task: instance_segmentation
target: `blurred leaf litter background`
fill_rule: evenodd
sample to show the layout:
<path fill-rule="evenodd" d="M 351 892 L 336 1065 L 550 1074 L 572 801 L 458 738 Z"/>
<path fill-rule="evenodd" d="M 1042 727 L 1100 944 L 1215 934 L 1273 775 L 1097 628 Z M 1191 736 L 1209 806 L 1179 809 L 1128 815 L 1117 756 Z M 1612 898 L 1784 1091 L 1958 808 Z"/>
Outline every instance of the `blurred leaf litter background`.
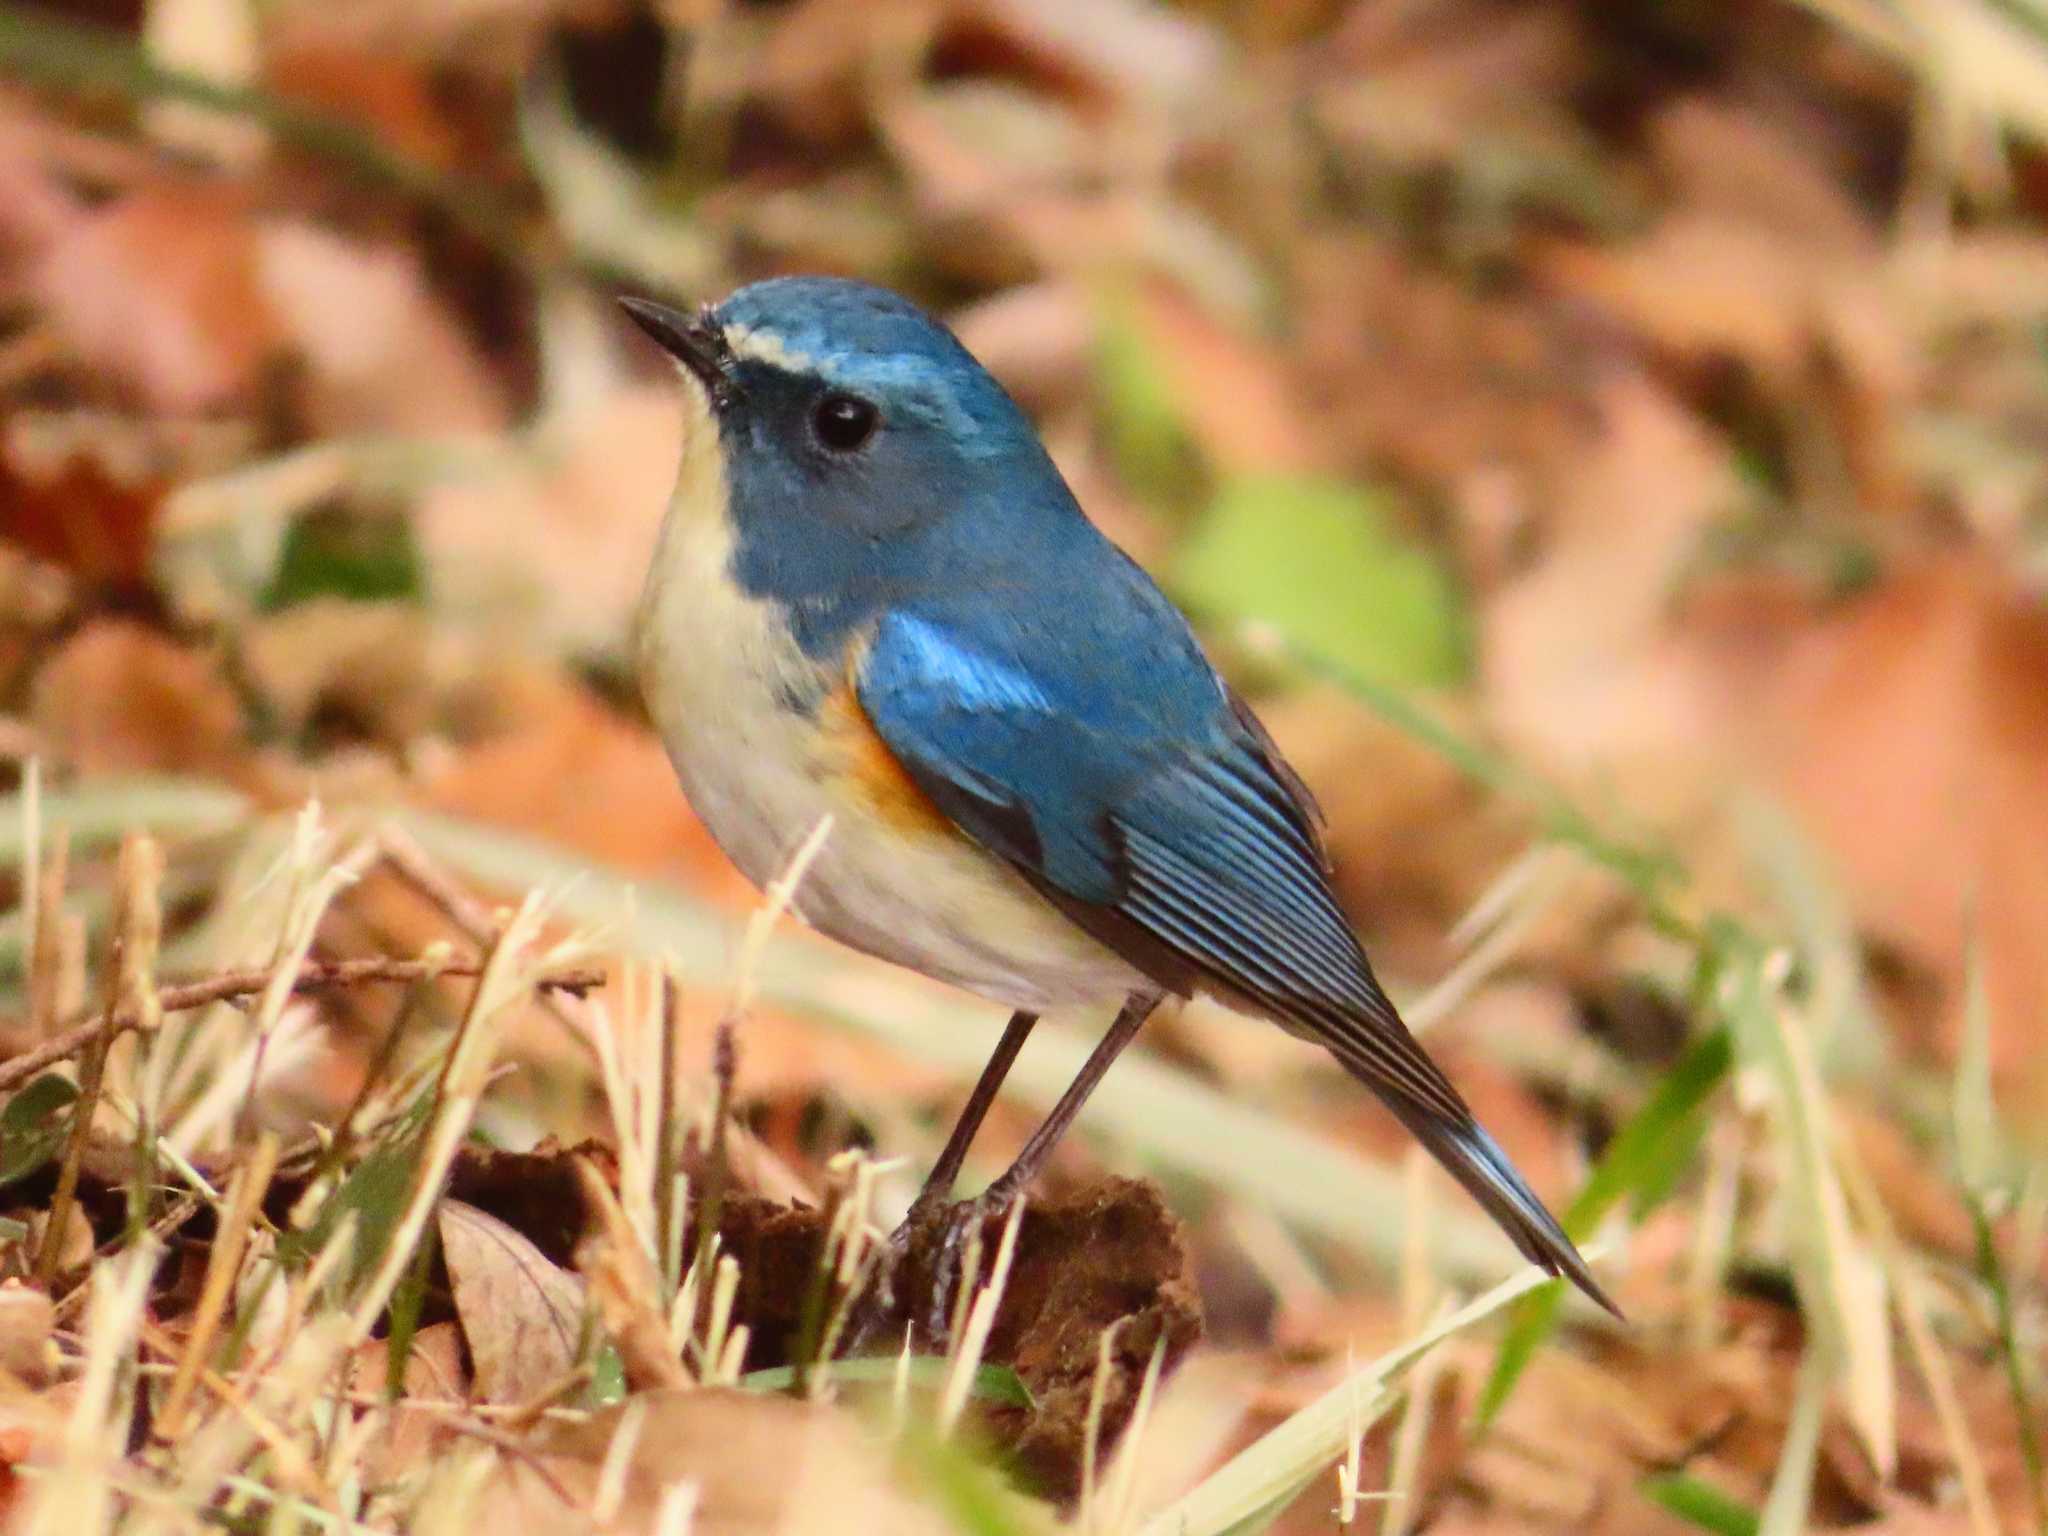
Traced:
<path fill-rule="evenodd" d="M 1629 1254 L 1617 1290 L 1641 1324 L 1628 1341 L 1577 1331 L 1550 1355 L 1541 1313 L 1449 1367 L 1443 1392 L 1503 1415 L 1485 1436 L 1443 1411 L 1412 1458 L 1404 1515 L 1444 1529 L 1784 1525 L 1798 1483 L 1817 1523 L 2039 1521 L 2030 1396 L 2039 1361 L 2048 896 L 2048 16 L 2037 0 L 1189 0 L 406 0 L 58 0 L 0 5 L 0 767 L 15 789 L 31 756 L 72 841 L 77 905 L 97 936 L 109 908 L 111 838 L 145 824 L 166 839 L 167 968 L 227 958 L 238 894 L 304 799 L 395 820 L 451 870 L 506 894 L 545 879 L 615 947 L 678 958 L 701 1064 L 752 900 L 688 815 L 634 697 L 623 638 L 678 452 L 676 387 L 609 302 L 623 290 L 694 304 L 776 271 L 832 271 L 890 284 L 942 313 L 1033 414 L 1089 512 L 1183 601 L 1327 807 L 1342 893 L 1392 985 L 1544 1193 Z M 1089 1122 L 1101 1162 L 1161 1177 L 1189 1233 L 1213 1342 L 1245 1423 L 1276 1420 L 1342 1374 L 1345 1343 L 1418 1323 L 1413 1248 L 1461 1286 L 1507 1272 L 1502 1251 L 1447 1192 L 1420 1219 L 1381 1116 L 1295 1043 L 1200 1007 L 1155 1030 Z M 924 1163 L 997 1024 L 991 1011 L 792 935 L 763 961 L 739 1087 L 746 1124 L 810 1185 L 850 1136 Z M 480 1122 L 500 1146 L 603 1128 L 588 1064 L 534 1016 Z M 342 998 L 321 1004 L 324 1045 L 265 1083 L 264 1115 L 300 1127 L 345 1107 L 388 1023 Z M 417 949 L 423 914 L 372 882 L 326 919 L 322 950 Z M 0 918 L 0 1015 L 27 1016 L 20 914 Z M 1078 1032 L 1025 1063 L 1022 1098 L 1055 1092 Z M 1961 1385 L 1907 1368 L 1930 1315 Z M 1806 1421 L 1798 1360 L 1825 1357 L 1826 1417 Z M 1946 1391 L 1982 1438 L 1974 1470 L 1939 1410 Z M 1327 1530 L 1327 1484 L 1289 1518 Z"/>

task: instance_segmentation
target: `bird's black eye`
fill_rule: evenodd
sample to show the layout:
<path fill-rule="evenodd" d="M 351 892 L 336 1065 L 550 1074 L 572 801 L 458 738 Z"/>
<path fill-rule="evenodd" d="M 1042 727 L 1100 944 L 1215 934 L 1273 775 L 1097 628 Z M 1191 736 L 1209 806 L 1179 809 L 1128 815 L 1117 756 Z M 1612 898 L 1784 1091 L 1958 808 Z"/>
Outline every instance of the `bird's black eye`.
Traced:
<path fill-rule="evenodd" d="M 844 455 L 856 452 L 867 443 L 878 425 L 879 415 L 873 403 L 854 395 L 837 391 L 824 395 L 813 408 L 812 427 L 818 441 L 831 452 Z"/>

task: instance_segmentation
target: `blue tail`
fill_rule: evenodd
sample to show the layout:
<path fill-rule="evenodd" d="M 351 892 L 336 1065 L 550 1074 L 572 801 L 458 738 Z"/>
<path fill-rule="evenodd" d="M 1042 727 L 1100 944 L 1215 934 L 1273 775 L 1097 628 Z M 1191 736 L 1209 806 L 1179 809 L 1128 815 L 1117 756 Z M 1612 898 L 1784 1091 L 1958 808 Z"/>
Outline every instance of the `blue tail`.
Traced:
<path fill-rule="evenodd" d="M 1531 1262 L 1553 1275 L 1563 1276 L 1618 1319 L 1623 1314 L 1593 1278 L 1587 1264 L 1563 1229 L 1523 1179 L 1497 1142 L 1471 1117 L 1456 1123 L 1433 1111 L 1404 1103 L 1391 1093 L 1382 1099 L 1410 1131 L 1478 1202 Z"/>

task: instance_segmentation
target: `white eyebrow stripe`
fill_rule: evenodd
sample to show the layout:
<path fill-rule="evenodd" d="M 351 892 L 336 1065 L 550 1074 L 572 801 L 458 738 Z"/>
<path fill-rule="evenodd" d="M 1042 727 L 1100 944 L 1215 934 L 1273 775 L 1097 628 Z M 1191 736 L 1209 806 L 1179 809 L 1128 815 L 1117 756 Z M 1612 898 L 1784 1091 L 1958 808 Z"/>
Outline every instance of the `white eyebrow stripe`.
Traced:
<path fill-rule="evenodd" d="M 735 357 L 756 361 L 794 373 L 819 373 L 818 361 L 815 357 L 792 348 L 777 334 L 731 322 L 722 328 L 726 342 Z"/>
<path fill-rule="evenodd" d="M 873 396 L 877 389 L 902 388 L 893 408 L 908 416 L 933 421 L 956 438 L 963 452 L 972 455 L 982 452 L 984 421 L 962 407 L 957 394 L 942 381 L 935 385 L 933 360 L 908 353 L 878 353 L 861 357 L 856 369 L 846 357 L 833 358 L 791 346 L 780 332 L 728 321 L 721 326 L 724 340 L 735 360 L 758 363 L 799 378 L 806 378 L 862 395 Z"/>

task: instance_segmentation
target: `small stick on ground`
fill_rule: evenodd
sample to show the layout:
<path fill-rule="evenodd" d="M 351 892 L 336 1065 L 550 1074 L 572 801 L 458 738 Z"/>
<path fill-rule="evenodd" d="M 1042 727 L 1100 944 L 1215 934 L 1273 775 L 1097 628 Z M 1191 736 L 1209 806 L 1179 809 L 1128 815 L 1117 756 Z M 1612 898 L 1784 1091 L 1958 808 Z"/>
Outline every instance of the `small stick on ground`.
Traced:
<path fill-rule="evenodd" d="M 385 826 L 377 832 L 376 843 L 383 863 L 445 917 L 464 936 L 481 949 L 488 950 L 496 940 L 498 924 L 491 911 L 453 880 L 409 834 L 396 826 Z M 593 1054 L 588 1037 L 577 1021 L 551 994 L 541 997 L 542 1008 L 563 1027 L 572 1043 L 588 1055 Z"/>
<path fill-rule="evenodd" d="M 430 976 L 461 978 L 479 975 L 480 963 L 467 960 L 442 961 L 373 957 L 353 960 L 307 963 L 292 980 L 293 993 L 376 983 L 411 983 Z M 0 1064 L 0 1091 L 10 1090 L 47 1066 L 75 1055 L 104 1035 L 110 1038 L 143 1023 L 136 1010 L 121 1010 L 72 1025 L 37 1048 Z M 155 1002 L 160 1012 L 176 1012 L 260 995 L 270 983 L 271 972 L 259 969 L 232 972 L 158 988 Z M 588 968 L 571 968 L 538 977 L 534 984 L 539 990 L 582 995 L 604 984 L 603 972 Z"/>

